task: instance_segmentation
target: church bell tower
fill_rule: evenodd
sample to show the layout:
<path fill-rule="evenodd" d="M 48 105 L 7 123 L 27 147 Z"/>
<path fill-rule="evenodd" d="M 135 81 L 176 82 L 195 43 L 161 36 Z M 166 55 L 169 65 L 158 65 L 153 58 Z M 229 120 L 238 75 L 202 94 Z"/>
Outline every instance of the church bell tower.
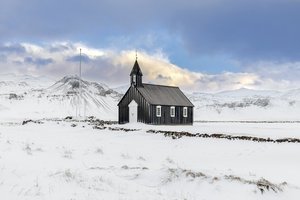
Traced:
<path fill-rule="evenodd" d="M 136 87 L 140 87 L 144 86 L 142 84 L 142 77 L 143 75 L 141 70 L 137 61 L 137 58 L 136 60 L 130 74 L 131 85 L 135 86 Z"/>

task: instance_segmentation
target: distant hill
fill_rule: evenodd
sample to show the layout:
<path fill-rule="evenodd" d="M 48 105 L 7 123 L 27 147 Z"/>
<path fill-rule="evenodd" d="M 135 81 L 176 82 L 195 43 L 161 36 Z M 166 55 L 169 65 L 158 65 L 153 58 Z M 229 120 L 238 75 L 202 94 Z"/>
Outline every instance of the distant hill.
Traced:
<path fill-rule="evenodd" d="M 105 84 L 83 80 L 76 76 L 66 76 L 59 80 L 54 81 L 46 77 L 37 77 L 25 75 L 3 74 L 0 77 L 0 118 L 39 118 L 75 116 L 95 116 L 102 119 L 111 120 L 117 120 L 118 116 L 118 111 L 117 104 L 123 95 L 128 90 L 129 84 L 112 89 Z M 242 88 L 241 89 L 212 93 L 193 92 L 195 93 L 186 94 L 195 106 L 194 111 L 194 120 L 217 121 L 265 120 L 269 121 L 276 120 L 300 120 L 300 89 L 296 89 L 287 91 L 261 90 L 253 90 Z"/>
<path fill-rule="evenodd" d="M 289 120 L 296 121 L 300 120 L 300 89 L 296 90 L 283 91 L 265 90 L 254 90 L 242 88 L 241 89 L 226 91 L 215 93 L 207 93 L 195 92 L 188 95 L 188 96 L 195 106 L 195 110 L 194 115 L 196 120 L 230 121 L 232 120 L 236 121 L 245 120 L 265 120 L 269 121 L 276 120 L 282 121 Z"/>
<path fill-rule="evenodd" d="M 33 84 L 29 84 L 26 82 L 22 82 L 22 86 L 18 86 L 18 81 L 2 81 L 2 85 L 6 86 L 6 92 L 0 92 L 0 108 L 3 114 L 12 118 L 17 117 L 31 118 L 52 117 L 81 116 L 89 116 L 93 115 L 102 119 L 106 119 L 117 120 L 117 103 L 122 96 L 123 95 L 109 88 L 107 85 L 83 80 L 76 76 L 66 76 L 56 82 L 52 85 L 45 88 L 40 88 Z M 27 81 L 32 83 L 30 77 Z M 19 89 L 15 89 L 16 86 Z"/>

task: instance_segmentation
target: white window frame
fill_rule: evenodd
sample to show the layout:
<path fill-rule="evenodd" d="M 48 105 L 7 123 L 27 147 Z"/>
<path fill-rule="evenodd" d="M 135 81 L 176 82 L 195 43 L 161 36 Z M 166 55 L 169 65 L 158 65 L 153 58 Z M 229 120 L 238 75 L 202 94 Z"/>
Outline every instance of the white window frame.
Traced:
<path fill-rule="evenodd" d="M 171 106 L 170 109 L 170 115 L 171 117 L 175 117 L 175 106 Z"/>
<path fill-rule="evenodd" d="M 156 106 L 156 115 L 157 117 L 161 117 L 161 106 Z"/>
<path fill-rule="evenodd" d="M 183 117 L 185 117 L 185 119 L 188 115 L 188 111 L 187 107 L 183 107 Z"/>

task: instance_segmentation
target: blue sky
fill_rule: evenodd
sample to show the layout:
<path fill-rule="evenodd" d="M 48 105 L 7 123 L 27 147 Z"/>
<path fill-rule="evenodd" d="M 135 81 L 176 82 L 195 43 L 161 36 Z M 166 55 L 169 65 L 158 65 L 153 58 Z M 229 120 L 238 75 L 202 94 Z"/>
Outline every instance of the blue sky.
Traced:
<path fill-rule="evenodd" d="M 46 57 L 40 56 L 35 52 L 34 56 L 27 50 L 22 52 L 25 43 L 48 49 L 53 45 L 64 44 L 81 44 L 90 49 L 97 49 L 119 58 L 124 51 L 130 53 L 136 49 L 141 53 L 141 62 L 144 54 L 147 58 L 159 59 L 169 66 L 178 67 L 191 73 L 198 73 L 197 83 L 207 84 L 206 77 L 213 82 L 223 80 L 227 74 L 257 76 L 250 85 L 237 84 L 233 82 L 224 88 L 215 86 L 214 90 L 231 89 L 246 87 L 258 89 L 295 88 L 299 82 L 298 78 L 300 74 L 300 43 L 299 39 L 300 31 L 300 0 L 189 0 L 185 1 L 179 0 L 143 0 L 68 0 L 60 1 L 56 0 L 48 1 L 30 0 L 26 1 L 12 0 L 1 2 L 0 13 L 0 66 L 9 66 L 16 71 L 17 67 L 12 64 L 17 63 L 22 73 L 48 73 L 52 75 L 51 70 L 45 71 L 37 71 L 45 66 L 49 69 L 58 62 L 55 57 L 50 54 Z M 115 63 L 112 58 L 97 62 L 99 70 Z M 105 79 L 110 84 L 125 84 L 125 79 L 118 82 Z M 17 55 L 24 57 L 23 62 L 15 62 Z M 61 64 L 62 72 L 67 73 L 64 68 L 67 63 Z M 86 76 L 95 79 L 87 69 Z M 155 77 L 151 79 L 149 75 L 148 80 L 155 82 Z M 202 89 L 207 86 L 203 85 L 197 88 Z M 59 66 L 53 66 L 55 72 Z M 223 77 L 216 80 L 211 77 Z M 32 70 L 26 70 L 26 66 Z M 71 62 L 68 58 L 64 59 Z"/>

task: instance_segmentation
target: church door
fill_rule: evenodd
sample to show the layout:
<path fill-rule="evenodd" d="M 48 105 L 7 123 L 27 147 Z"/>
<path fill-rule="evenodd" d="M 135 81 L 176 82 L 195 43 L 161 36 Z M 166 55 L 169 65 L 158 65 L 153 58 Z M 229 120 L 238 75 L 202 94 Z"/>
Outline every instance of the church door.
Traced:
<path fill-rule="evenodd" d="M 129 105 L 128 104 L 129 110 L 129 123 L 137 123 L 138 111 L 138 105 L 133 99 Z"/>

